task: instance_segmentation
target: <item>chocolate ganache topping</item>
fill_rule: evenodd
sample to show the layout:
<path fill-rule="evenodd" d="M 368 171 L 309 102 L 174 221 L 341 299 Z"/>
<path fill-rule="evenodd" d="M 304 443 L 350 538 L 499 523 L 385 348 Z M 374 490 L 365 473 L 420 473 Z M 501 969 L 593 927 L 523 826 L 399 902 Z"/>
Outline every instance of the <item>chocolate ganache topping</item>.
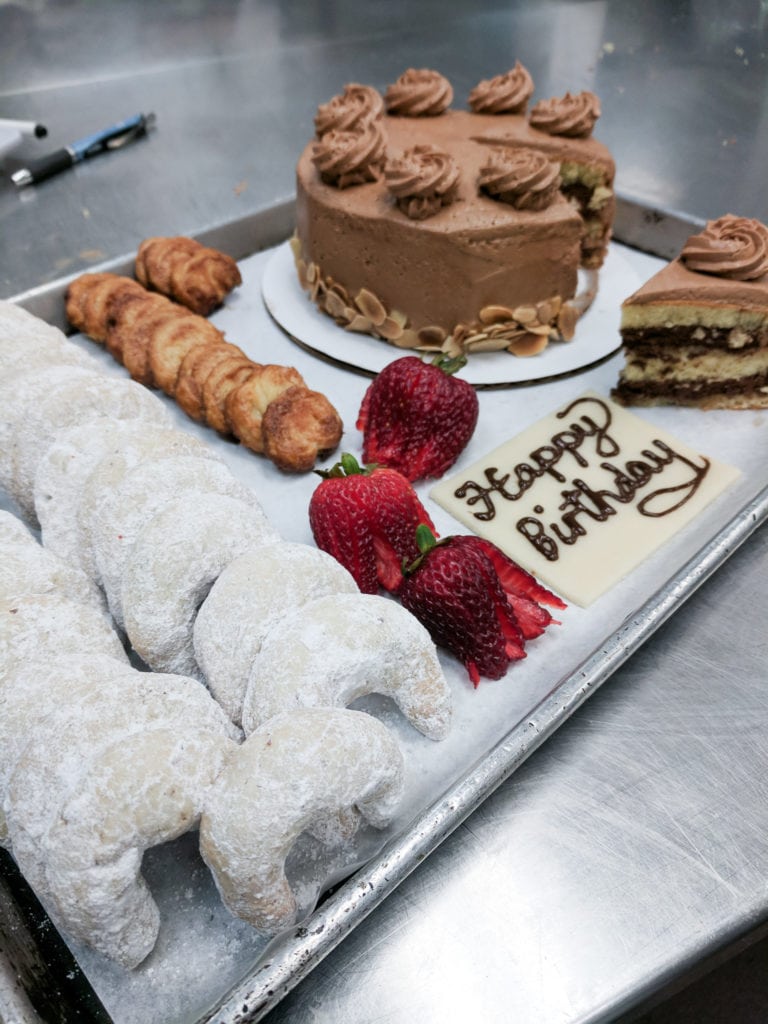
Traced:
<path fill-rule="evenodd" d="M 335 96 L 328 102 L 319 106 L 314 121 L 317 137 L 321 137 L 329 131 L 358 131 L 373 121 L 379 120 L 384 115 L 384 101 L 380 93 L 371 86 L 350 83 L 345 86 L 343 92 Z"/>
<path fill-rule="evenodd" d="M 388 114 L 410 117 L 441 115 L 449 106 L 453 98 L 453 90 L 448 80 L 438 72 L 427 69 L 408 69 L 391 85 L 387 88 L 384 99 Z"/>
<path fill-rule="evenodd" d="M 381 177 L 385 157 L 386 145 L 384 134 L 378 122 L 371 122 L 358 132 L 329 130 L 314 145 L 312 159 L 324 182 L 342 189 L 354 185 L 377 180 Z"/>
<path fill-rule="evenodd" d="M 557 194 L 560 184 L 559 165 L 549 161 L 546 156 L 537 150 L 527 149 L 512 150 L 506 147 L 493 147 L 490 151 L 487 161 L 481 169 L 478 183 L 480 190 L 495 199 L 509 204 L 519 210 L 542 210 L 551 204 Z"/>
<path fill-rule="evenodd" d="M 529 72 L 517 60 L 512 70 L 488 80 L 481 80 L 470 92 L 468 102 L 472 112 L 487 114 L 524 113 L 534 89 L 533 81 Z"/>
<path fill-rule="evenodd" d="M 529 115 L 529 122 L 531 126 L 552 135 L 571 137 L 586 137 L 590 135 L 601 112 L 600 101 L 593 92 L 583 91 L 574 96 L 569 91 L 562 97 L 555 97 L 537 102 Z"/>
<path fill-rule="evenodd" d="M 714 221 L 708 221 L 704 231 L 687 239 L 680 258 L 689 270 L 737 280 L 754 280 L 768 273 L 768 228 L 758 220 L 740 217 L 728 214 Z"/>
<path fill-rule="evenodd" d="M 400 158 L 389 161 L 385 168 L 385 180 L 390 192 L 395 196 L 397 206 L 412 220 L 421 220 L 432 216 L 454 201 L 459 177 L 459 168 L 451 156 L 429 145 L 418 145 L 404 152 Z"/>

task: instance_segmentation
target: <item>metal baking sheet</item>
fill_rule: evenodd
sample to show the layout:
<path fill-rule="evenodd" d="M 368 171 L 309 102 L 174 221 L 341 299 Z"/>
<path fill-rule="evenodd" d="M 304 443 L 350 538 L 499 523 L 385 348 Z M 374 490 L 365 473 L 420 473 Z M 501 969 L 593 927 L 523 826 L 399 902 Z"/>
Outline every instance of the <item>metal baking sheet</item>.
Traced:
<path fill-rule="evenodd" d="M 742 478 L 700 518 L 591 609 L 568 609 L 561 626 L 532 645 L 522 673 L 514 666 L 505 680 L 472 688 L 451 669 L 457 702 L 456 728 L 449 741 L 431 746 L 379 706 L 409 755 L 427 769 L 419 786 L 413 786 L 400 818 L 385 836 L 367 836 L 352 860 L 340 857 L 325 874 L 333 886 L 304 924 L 268 943 L 224 911 L 190 836 L 148 853 L 143 866 L 165 922 L 157 951 L 137 973 L 122 972 L 83 948 L 61 944 L 7 858 L 0 862 L 0 1015 L 17 1024 L 52 1019 L 40 993 L 57 991 L 59 1005 L 75 1005 L 73 1019 L 91 1021 L 235 1024 L 259 1020 L 290 990 L 603 683 L 768 516 L 768 437 L 766 413 L 705 413 L 681 409 L 651 409 L 641 414 L 697 447 L 706 416 L 706 453 L 742 468 Z M 243 259 L 244 285 L 214 320 L 255 359 L 296 364 L 311 386 L 324 390 L 340 409 L 347 427 L 342 446 L 358 453 L 360 445 L 353 419 L 368 379 L 340 369 L 295 346 L 269 318 L 260 299 L 259 278 L 270 247 L 285 239 L 292 229 L 292 204 L 288 202 L 200 237 Z M 482 393 L 481 405 L 487 412 L 462 460 L 468 463 L 587 387 L 607 395 L 622 359 L 616 355 L 586 372 L 543 384 Z M 311 542 L 305 508 L 316 477 L 286 478 L 260 459 L 178 415 L 177 424 L 216 445 L 232 469 L 258 492 L 268 513 L 287 538 Z M 646 210 L 622 200 L 617 217 L 617 237 L 668 258 L 697 225 L 678 214 Z M 54 285 L 16 298 L 46 320 L 63 324 L 63 280 Z M 440 533 L 456 530 L 457 524 L 431 506 Z M 108 269 L 131 272 L 132 259 L 111 262 Z M 104 355 L 105 373 L 125 372 Z M 640 273 L 654 264 L 636 253 Z M 89 351 L 97 351 L 90 341 L 74 339 Z M 53 936 L 53 943 L 42 947 L 39 935 Z"/>

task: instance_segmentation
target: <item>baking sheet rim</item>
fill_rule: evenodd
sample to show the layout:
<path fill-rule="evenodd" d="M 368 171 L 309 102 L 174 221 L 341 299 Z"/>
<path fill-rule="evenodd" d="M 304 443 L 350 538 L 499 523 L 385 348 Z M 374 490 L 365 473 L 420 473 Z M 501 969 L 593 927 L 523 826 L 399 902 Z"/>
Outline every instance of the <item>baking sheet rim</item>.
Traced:
<path fill-rule="evenodd" d="M 271 1010 L 489 796 L 596 690 L 768 518 L 768 489 L 767 485 L 676 573 L 574 669 L 559 680 L 551 692 L 504 736 L 472 769 L 412 820 L 411 824 L 327 898 L 303 924 L 271 943 L 261 961 L 195 1024 L 256 1024 Z M 203 230 L 195 235 L 202 243 L 223 249 L 238 259 L 282 241 L 292 232 L 294 201 L 286 198 L 242 218 Z M 679 212 L 655 210 L 632 198 L 617 196 L 617 222 L 626 228 L 615 232 L 616 240 L 664 256 L 699 223 Z M 82 271 L 9 298 L 50 322 L 57 322 L 66 285 Z M 132 273 L 132 257 L 122 256 L 88 269 L 92 272 Z M 647 245 L 651 224 L 656 245 Z"/>

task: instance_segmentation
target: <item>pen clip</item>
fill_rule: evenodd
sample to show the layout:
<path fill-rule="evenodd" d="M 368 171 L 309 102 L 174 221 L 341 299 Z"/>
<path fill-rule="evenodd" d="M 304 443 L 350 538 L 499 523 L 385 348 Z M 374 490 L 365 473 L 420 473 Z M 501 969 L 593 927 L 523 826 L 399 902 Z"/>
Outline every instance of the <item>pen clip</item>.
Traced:
<path fill-rule="evenodd" d="M 106 139 L 103 147 L 107 150 L 117 150 L 137 138 L 145 134 L 155 125 L 156 117 L 154 113 L 141 116 L 140 120 L 135 124 L 129 127 L 119 134 Z"/>

